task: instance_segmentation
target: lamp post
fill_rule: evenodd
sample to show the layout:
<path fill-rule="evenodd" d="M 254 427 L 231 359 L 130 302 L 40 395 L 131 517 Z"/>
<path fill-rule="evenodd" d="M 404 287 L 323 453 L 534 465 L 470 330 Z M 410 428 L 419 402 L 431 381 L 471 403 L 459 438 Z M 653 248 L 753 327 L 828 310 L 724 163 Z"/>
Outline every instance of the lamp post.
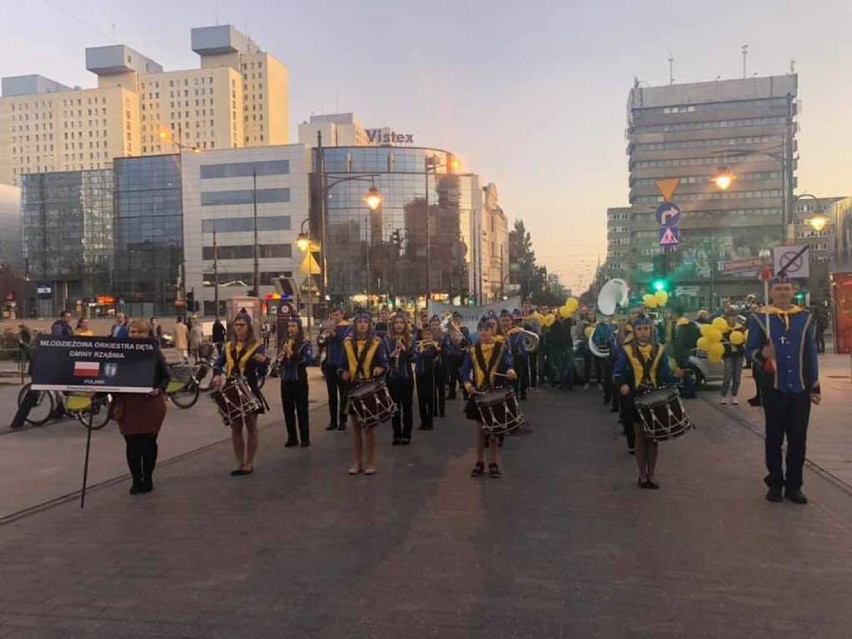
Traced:
<path fill-rule="evenodd" d="M 308 339 L 311 340 L 311 329 L 313 314 L 312 298 L 313 292 L 312 257 L 310 252 L 311 244 L 310 218 L 306 218 L 301 224 L 300 231 L 296 241 L 297 248 L 306 255 L 308 263 L 308 272 L 307 323 Z"/>
<path fill-rule="evenodd" d="M 375 178 L 382 174 L 376 173 L 364 173 L 346 174 L 342 177 L 333 177 L 338 173 L 329 173 L 325 172 L 324 151 L 322 144 L 322 132 L 317 131 L 317 153 L 316 164 L 318 179 L 317 187 L 319 191 L 319 212 L 320 234 L 319 242 L 321 277 L 321 295 L 325 304 L 327 285 L 327 210 L 326 203 L 332 188 L 342 183 L 352 181 L 369 181 L 371 185 L 364 197 L 364 201 L 370 211 L 375 211 L 382 205 L 383 199 L 382 195 L 375 185 Z M 368 263 L 367 280 L 369 284 L 370 272 L 370 267 Z M 369 261 L 369 243 L 367 257 Z M 330 175 L 333 179 L 329 180 Z"/>

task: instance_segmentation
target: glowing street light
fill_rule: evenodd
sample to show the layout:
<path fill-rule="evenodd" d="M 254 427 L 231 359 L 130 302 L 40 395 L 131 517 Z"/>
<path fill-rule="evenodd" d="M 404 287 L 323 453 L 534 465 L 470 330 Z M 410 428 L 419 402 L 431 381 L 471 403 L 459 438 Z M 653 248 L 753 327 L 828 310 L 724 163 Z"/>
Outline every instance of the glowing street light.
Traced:
<path fill-rule="evenodd" d="M 382 205 L 383 197 L 375 185 L 372 185 L 368 190 L 364 200 L 370 210 L 375 211 Z"/>
<path fill-rule="evenodd" d="M 830 220 L 824 215 L 820 214 L 817 214 L 806 220 L 809 225 L 818 233 L 822 231 Z"/>
<path fill-rule="evenodd" d="M 717 173 L 713 178 L 713 181 L 719 190 L 727 190 L 738 177 L 730 171 L 727 167 L 720 167 Z"/>
<path fill-rule="evenodd" d="M 310 240 L 307 234 L 308 233 L 300 232 L 297 237 L 296 243 L 297 247 L 301 252 L 306 253 L 310 246 Z"/>

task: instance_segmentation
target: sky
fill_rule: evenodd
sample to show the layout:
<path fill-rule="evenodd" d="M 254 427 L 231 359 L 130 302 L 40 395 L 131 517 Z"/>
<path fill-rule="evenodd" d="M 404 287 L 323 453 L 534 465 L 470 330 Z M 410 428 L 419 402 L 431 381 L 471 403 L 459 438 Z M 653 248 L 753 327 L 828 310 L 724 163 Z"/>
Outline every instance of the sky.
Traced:
<path fill-rule="evenodd" d="M 675 83 L 742 77 L 741 45 L 749 44 L 748 75 L 787 74 L 794 59 L 800 87 L 799 189 L 820 196 L 852 194 L 852 38 L 848 37 L 852 6 L 848 0 L 789 1 L 785 0 L 679 0 L 525 0 L 419 0 L 180 0 L 30 0 L 25 4 L 0 0 L 4 15 L 16 18 L 0 21 L 0 76 L 38 73 L 69 85 L 96 86 L 96 77 L 85 70 L 84 47 L 124 43 L 161 63 L 166 70 L 198 67 L 198 56 L 189 49 L 191 27 L 232 23 L 289 66 L 291 140 L 297 141 L 296 126 L 314 113 L 355 112 L 367 128 L 385 126 L 415 135 L 416 145 L 448 149 L 461 157 L 466 167 L 497 186 L 501 205 L 511 221 L 522 219 L 530 233 L 538 260 L 578 294 L 589 285 L 597 262 L 606 258 L 606 208 L 627 205 L 626 100 L 635 77 L 651 85 L 669 84 L 669 56 L 674 57 Z"/>

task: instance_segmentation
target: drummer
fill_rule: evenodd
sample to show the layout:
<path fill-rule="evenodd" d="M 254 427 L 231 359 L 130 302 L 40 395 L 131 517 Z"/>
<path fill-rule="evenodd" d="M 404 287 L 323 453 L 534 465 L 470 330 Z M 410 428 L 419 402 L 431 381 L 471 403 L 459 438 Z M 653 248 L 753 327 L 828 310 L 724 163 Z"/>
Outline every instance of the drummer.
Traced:
<path fill-rule="evenodd" d="M 641 313 L 631 321 L 633 340 L 625 342 L 615 364 L 613 377 L 615 386 L 619 389 L 623 402 L 622 411 L 625 429 L 633 428 L 635 435 L 635 455 L 639 471 L 638 486 L 644 489 L 658 489 L 660 485 L 653 480 L 658 453 L 658 444 L 646 438 L 635 404 L 635 399 L 642 394 L 658 388 L 663 384 L 677 384 L 677 379 L 672 375 L 664 348 L 653 340 L 654 328 L 651 318 Z"/>
<path fill-rule="evenodd" d="M 372 317 L 364 311 L 354 317 L 354 330 L 343 340 L 342 356 L 337 364 L 340 379 L 351 388 L 354 385 L 382 378 L 388 367 L 388 359 L 384 341 L 372 334 Z M 372 475 L 376 473 L 375 458 L 375 433 L 373 428 L 366 428 L 352 417 L 353 458 L 354 462 L 349 471 L 349 475 L 356 475 L 362 472 L 366 475 Z M 366 444 L 366 467 L 362 459 L 364 444 Z"/>
<path fill-rule="evenodd" d="M 214 366 L 213 387 L 220 387 L 223 383 L 223 376 L 229 380 L 238 377 L 244 378 L 252 391 L 259 399 L 262 406 L 267 405 L 258 387 L 258 374 L 265 375 L 269 360 L 265 355 L 263 345 L 256 339 L 251 318 L 247 313 L 241 312 L 236 316 L 231 324 L 233 330 L 231 338 L 225 345 Z M 230 472 L 231 476 L 243 476 L 253 473 L 253 463 L 258 447 L 257 413 L 246 415 L 240 420 L 231 424 L 232 443 L 238 467 Z M 242 436 L 244 427 L 248 437 Z"/>
<path fill-rule="evenodd" d="M 513 381 L 518 378 L 513 366 L 511 351 L 502 343 L 496 343 L 492 323 L 484 319 L 478 325 L 478 342 L 467 349 L 462 366 L 461 378 L 469 397 L 465 410 L 467 418 L 482 423 L 478 408 L 475 402 L 475 395 L 485 392 L 502 384 L 497 372 L 502 371 L 506 379 Z M 471 472 L 471 477 L 478 477 L 483 474 L 485 466 L 484 459 L 486 446 L 489 448 L 490 462 L 488 468 L 491 478 L 501 478 L 501 471 L 499 465 L 498 437 L 487 437 L 481 426 L 477 429 L 476 452 L 476 463 Z"/>

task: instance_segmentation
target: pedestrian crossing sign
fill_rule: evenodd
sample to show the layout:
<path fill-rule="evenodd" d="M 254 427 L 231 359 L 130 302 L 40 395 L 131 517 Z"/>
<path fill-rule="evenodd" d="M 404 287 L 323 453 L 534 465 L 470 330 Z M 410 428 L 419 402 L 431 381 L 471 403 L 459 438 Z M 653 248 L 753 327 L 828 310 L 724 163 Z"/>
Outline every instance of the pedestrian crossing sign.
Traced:
<path fill-rule="evenodd" d="M 675 246 L 679 244 L 679 228 L 675 226 L 670 227 L 659 228 L 659 246 Z"/>

